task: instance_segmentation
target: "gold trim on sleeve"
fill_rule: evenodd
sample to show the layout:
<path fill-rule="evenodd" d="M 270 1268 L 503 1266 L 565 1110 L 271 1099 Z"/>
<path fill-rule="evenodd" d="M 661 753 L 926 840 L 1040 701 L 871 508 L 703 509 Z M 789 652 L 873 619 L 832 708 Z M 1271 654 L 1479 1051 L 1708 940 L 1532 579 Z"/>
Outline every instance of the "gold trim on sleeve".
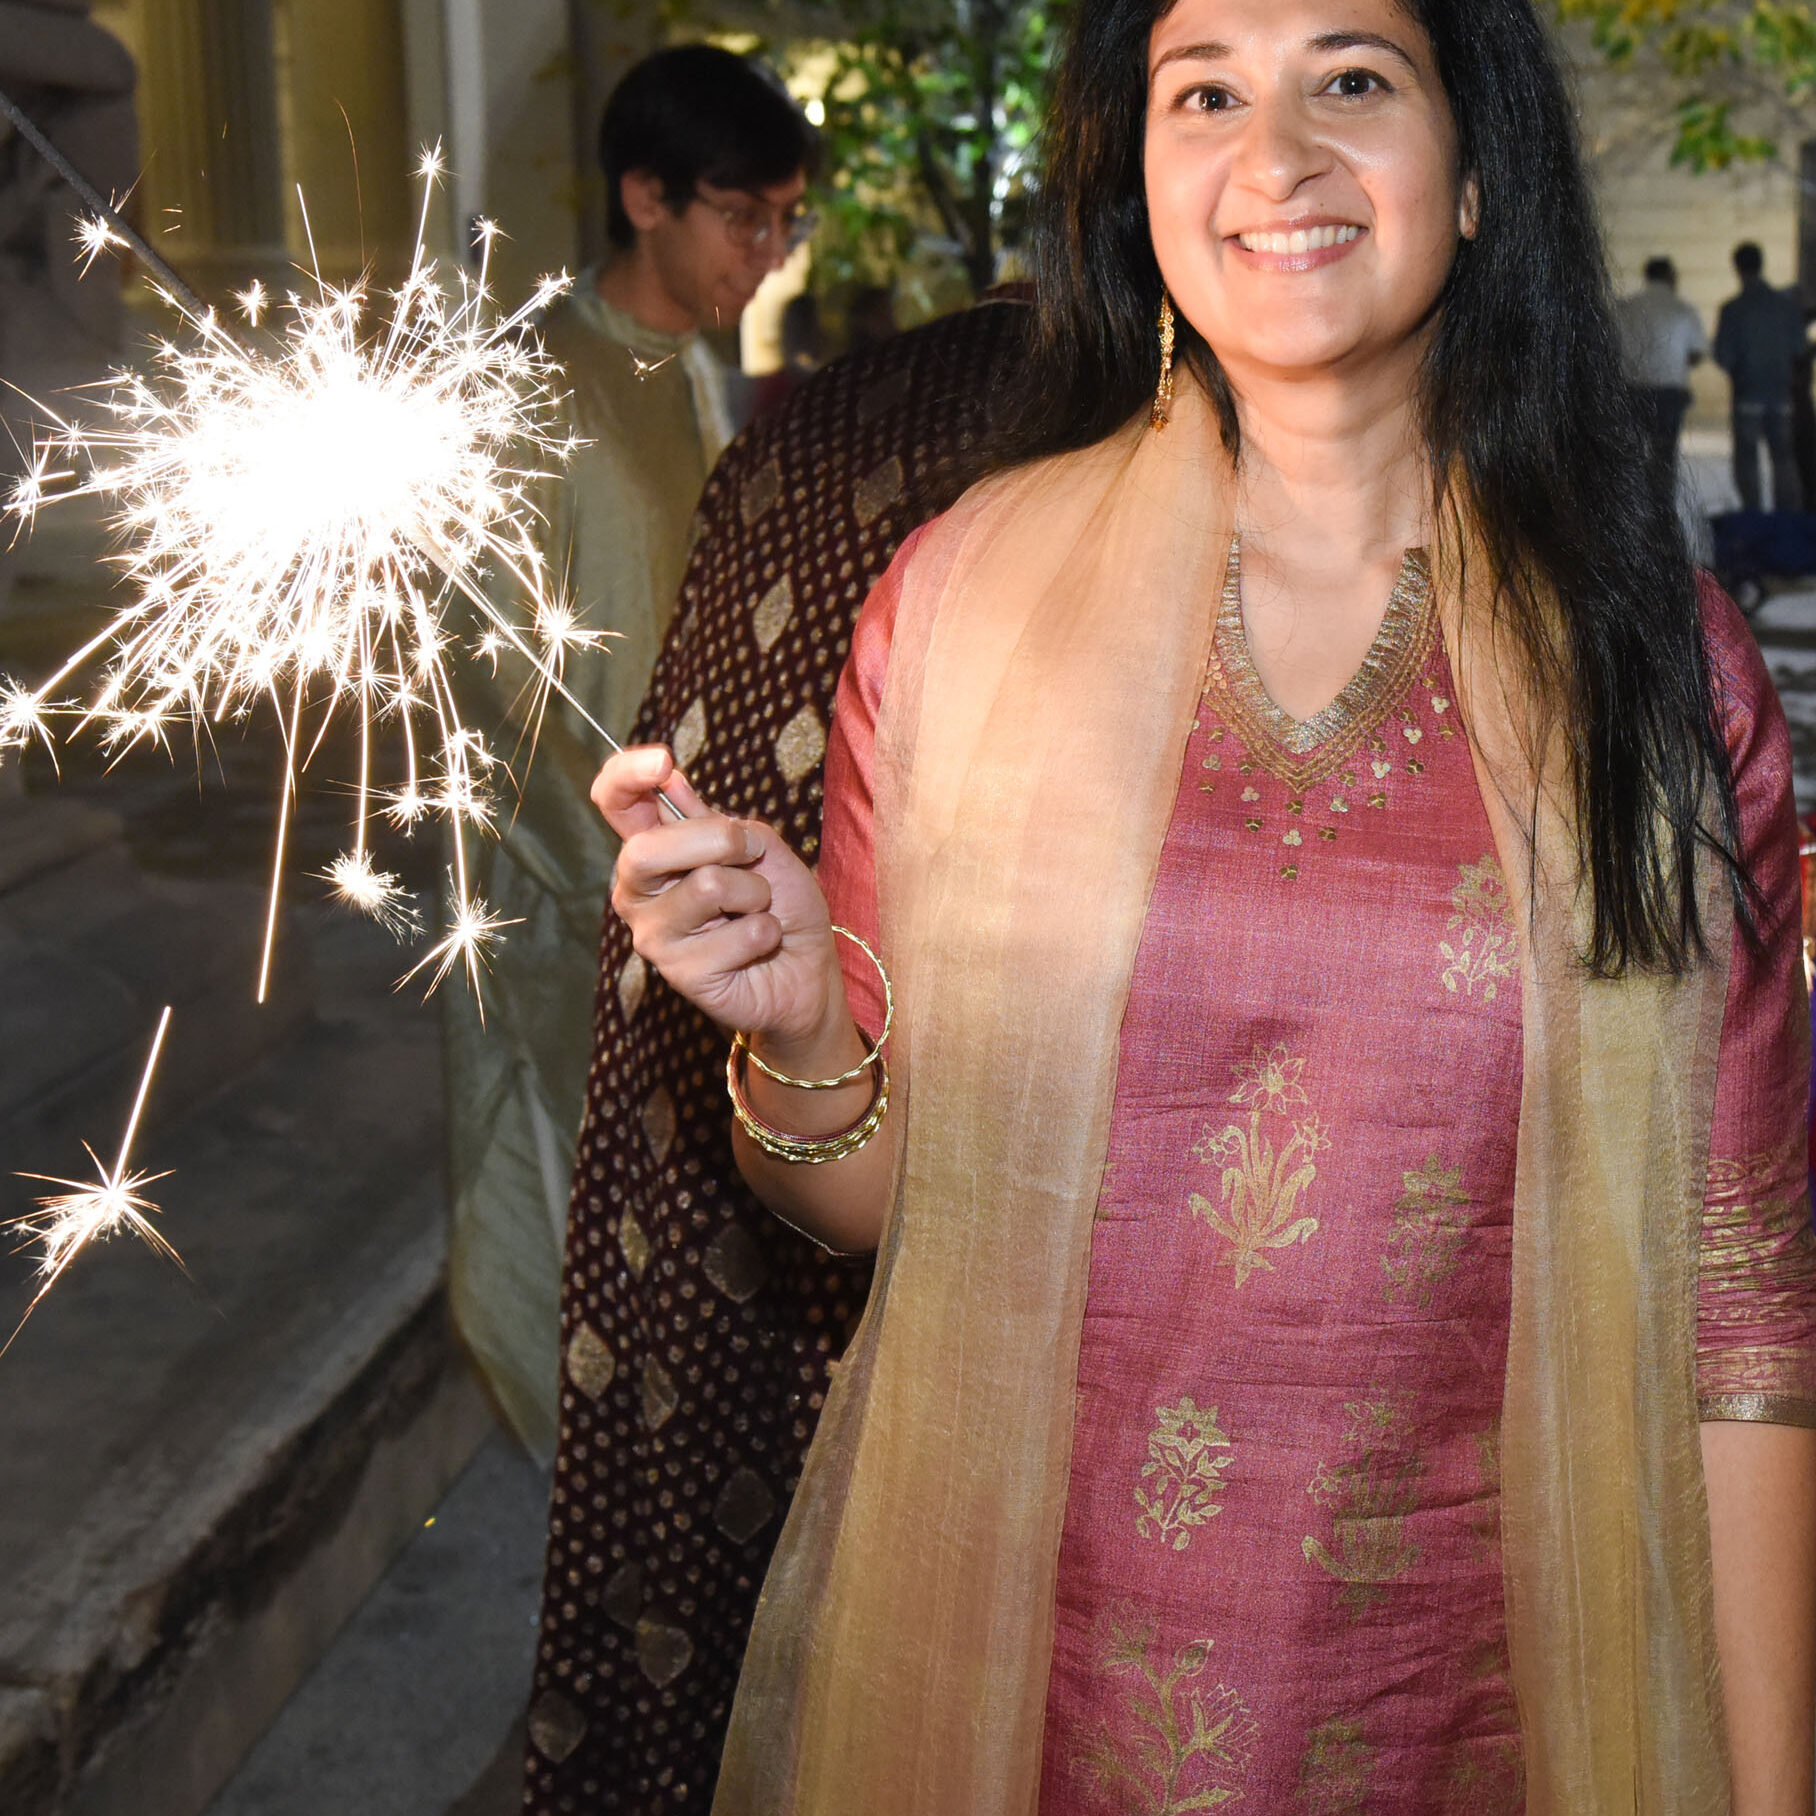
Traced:
<path fill-rule="evenodd" d="M 1763 1393 L 1733 1393 L 1708 1396 L 1699 1399 L 1699 1418 L 1704 1422 L 1760 1422 L 1816 1429 L 1816 1401 L 1787 1395 Z"/>

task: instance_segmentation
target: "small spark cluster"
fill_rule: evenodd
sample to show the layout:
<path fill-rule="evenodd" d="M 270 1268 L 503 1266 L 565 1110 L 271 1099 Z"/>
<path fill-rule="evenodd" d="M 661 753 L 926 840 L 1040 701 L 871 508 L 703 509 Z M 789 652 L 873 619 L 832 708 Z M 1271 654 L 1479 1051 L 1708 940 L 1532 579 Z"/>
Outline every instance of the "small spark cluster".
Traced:
<path fill-rule="evenodd" d="M 182 1259 L 148 1219 L 159 1208 L 144 1195 L 144 1188 L 169 1175 L 129 1171 L 132 1147 L 171 1018 L 171 1007 L 164 1007 L 114 1165 L 107 1169 L 89 1145 L 84 1145 L 97 1170 L 97 1179 L 87 1182 L 31 1173 L 18 1176 L 69 1189 L 37 1199 L 37 1211 L 0 1227 L 41 1245 L 37 1268 L 40 1285 L 18 1325 L 0 1350 L 2 1356 L 42 1300 L 86 1246 L 125 1231 L 133 1234 L 180 1267 Z"/>
<path fill-rule="evenodd" d="M 457 659 L 516 655 L 532 674 L 520 710 L 532 730 L 561 681 L 567 656 L 600 641 L 553 586 L 538 540 L 534 490 L 578 445 L 562 425 L 560 372 L 533 337 L 532 321 L 568 284 L 565 275 L 548 278 L 515 314 L 494 308 L 485 267 L 446 286 L 422 242 L 440 154 L 422 160 L 423 214 L 409 276 L 378 308 L 363 284 L 287 296 L 280 331 L 254 332 L 274 303 L 258 283 L 238 297 L 243 330 L 166 295 L 187 332 L 160 345 L 148 375 L 119 372 L 103 384 L 98 428 L 54 417 L 8 507 L 23 522 L 59 498 L 101 498 L 120 537 L 130 602 L 38 688 L 0 679 L 0 754 L 52 736 L 59 720 L 93 728 L 108 750 L 168 741 L 173 726 L 241 722 L 264 700 L 275 706 L 287 751 L 258 996 L 266 995 L 294 796 L 333 718 L 344 711 L 358 722 L 360 753 L 350 848 L 326 873 L 336 896 L 409 939 L 421 921 L 396 875 L 374 862 L 368 839 L 376 815 L 404 828 L 433 815 L 455 826 L 445 934 L 418 967 L 438 983 L 459 965 L 477 990 L 484 956 L 503 924 L 470 889 L 462 830 L 490 827 L 494 784 L 509 771 L 458 711 L 450 670 Z M 388 722 L 401 727 L 408 774 L 396 790 L 377 791 L 370 776 L 373 732 Z M 496 574 L 525 605 L 522 618 L 497 604 L 482 580 Z M 98 221 L 78 236 L 91 258 L 119 237 Z"/>

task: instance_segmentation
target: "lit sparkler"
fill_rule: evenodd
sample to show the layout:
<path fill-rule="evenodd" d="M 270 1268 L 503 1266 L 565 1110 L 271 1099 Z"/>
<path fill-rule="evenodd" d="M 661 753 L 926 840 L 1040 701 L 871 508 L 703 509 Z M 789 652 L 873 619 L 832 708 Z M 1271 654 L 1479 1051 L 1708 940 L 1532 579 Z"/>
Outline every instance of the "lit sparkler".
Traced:
<path fill-rule="evenodd" d="M 560 372 L 533 338 L 532 321 L 568 285 L 566 275 L 545 279 L 524 307 L 506 316 L 493 307 L 483 258 L 476 278 L 457 272 L 451 294 L 422 245 L 440 155 L 422 161 L 423 209 L 410 274 L 379 310 L 362 285 L 288 296 L 281 335 L 241 339 L 210 310 L 161 285 L 190 333 L 159 348 L 149 377 L 120 372 L 104 384 L 99 428 L 54 418 L 9 506 L 23 521 L 53 500 L 92 495 L 111 505 L 132 600 L 39 688 L 0 687 L 0 752 L 50 735 L 53 720 L 76 719 L 114 750 L 167 739 L 174 724 L 242 721 L 262 699 L 276 706 L 287 750 L 257 995 L 266 997 L 295 796 L 336 712 L 349 712 L 360 728 L 352 846 L 327 873 L 337 897 L 406 936 L 416 923 L 396 878 L 373 862 L 367 832 L 375 807 L 401 826 L 434 814 L 454 830 L 448 935 L 424 962 L 437 983 L 458 963 L 473 980 L 502 923 L 470 890 L 462 832 L 490 827 L 492 777 L 505 768 L 459 713 L 449 669 L 456 658 L 516 656 L 530 675 L 520 710 L 531 735 L 551 695 L 560 695 L 611 749 L 616 743 L 562 685 L 567 657 L 602 640 L 559 595 L 539 545 L 534 491 L 578 446 L 561 419 Z M 408 768 L 402 788 L 375 802 L 370 760 L 375 726 L 401 723 Z M 489 570 L 524 603 L 521 617 L 500 607 L 481 580 Z M 239 297 L 245 321 L 255 324 L 271 302 L 258 284 Z M 119 235 L 100 217 L 91 236 L 98 250 Z"/>
<path fill-rule="evenodd" d="M 91 1244 L 127 1230 L 180 1267 L 182 1259 L 148 1219 L 159 1208 L 143 1194 L 145 1187 L 169 1176 L 168 1172 L 151 1174 L 129 1172 L 131 1151 L 173 1011 L 164 1007 L 114 1165 L 105 1169 L 91 1146 L 83 1144 L 97 1168 L 98 1180 L 86 1182 L 32 1173 L 17 1176 L 70 1189 L 37 1199 L 39 1210 L 2 1226 L 42 1245 L 38 1262 L 39 1288 L 0 1354 L 4 1355 L 39 1304 L 80 1253 Z"/>

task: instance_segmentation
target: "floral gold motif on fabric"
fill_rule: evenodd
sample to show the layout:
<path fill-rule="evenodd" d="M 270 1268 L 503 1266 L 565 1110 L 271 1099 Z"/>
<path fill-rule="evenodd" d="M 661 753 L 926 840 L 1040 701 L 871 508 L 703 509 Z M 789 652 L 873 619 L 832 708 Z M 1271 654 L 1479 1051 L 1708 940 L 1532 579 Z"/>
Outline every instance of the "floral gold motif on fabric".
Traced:
<path fill-rule="evenodd" d="M 1193 1532 L 1222 1511 L 1215 1498 L 1225 1486 L 1221 1475 L 1233 1460 L 1231 1442 L 1219 1424 L 1217 1407 L 1201 1409 L 1186 1395 L 1176 1405 L 1156 1408 L 1158 1423 L 1148 1438 L 1148 1457 L 1133 1495 L 1140 1509 L 1136 1528 L 1141 1537 L 1156 1539 L 1178 1553 L 1188 1549 Z"/>
<path fill-rule="evenodd" d="M 1332 1718 L 1310 1732 L 1299 1770 L 1299 1794 L 1295 1807 L 1307 1816 L 1363 1816 L 1369 1807 L 1369 1789 L 1378 1750 L 1366 1745 L 1360 1720 Z"/>
<path fill-rule="evenodd" d="M 1107 1615 L 1098 1634 L 1098 1671 L 1121 1682 L 1122 1694 L 1116 1715 L 1085 1736 L 1072 1758 L 1073 1771 L 1096 1791 L 1102 1809 L 1117 1816 L 1178 1816 L 1217 1809 L 1239 1799 L 1258 1728 L 1242 1696 L 1224 1685 L 1205 1682 L 1213 1643 L 1207 1639 L 1192 1640 L 1169 1656 L 1158 1644 L 1158 1624 L 1128 1607 Z"/>
<path fill-rule="evenodd" d="M 1315 1156 L 1330 1145 L 1325 1125 L 1311 1114 L 1302 1078 L 1305 1062 L 1280 1045 L 1268 1050 L 1257 1046 L 1251 1059 L 1234 1068 L 1237 1087 L 1228 1101 L 1249 1111 L 1246 1123 L 1229 1123 L 1220 1133 L 1207 1128 L 1191 1151 L 1196 1158 L 1221 1169 L 1218 1203 L 1194 1191 L 1189 1197 L 1190 1214 L 1203 1218 L 1231 1247 L 1219 1261 L 1233 1267 L 1238 1289 L 1257 1271 L 1273 1269 L 1268 1253 L 1308 1242 L 1320 1227 L 1315 1217 L 1302 1214 L 1304 1200 L 1317 1175 Z M 1304 1117 L 1294 1114 L 1297 1106 L 1308 1108 Z"/>
<path fill-rule="evenodd" d="M 1353 1460 L 1332 1467 L 1320 1463 L 1306 1492 L 1331 1515 L 1330 1542 L 1308 1534 L 1302 1541 L 1303 1556 L 1344 1586 L 1339 1599 L 1355 1618 L 1364 1614 L 1384 1596 L 1385 1587 L 1404 1575 L 1420 1559 L 1420 1547 L 1405 1535 L 1406 1520 L 1417 1504 L 1417 1485 L 1424 1462 L 1405 1445 L 1405 1409 L 1390 1395 L 1378 1393 L 1363 1401 L 1345 1404 L 1350 1421 L 1343 1437 L 1358 1453 Z"/>
<path fill-rule="evenodd" d="M 1469 1234 L 1467 1194 L 1461 1189 L 1461 1168 L 1446 1168 L 1438 1156 L 1430 1156 L 1421 1168 L 1403 1173 L 1404 1191 L 1395 1204 L 1395 1214 L 1381 1263 L 1385 1279 L 1383 1291 L 1388 1303 L 1428 1308 L 1433 1301 L 1433 1289 L 1453 1275 Z"/>
<path fill-rule="evenodd" d="M 1452 937 L 1440 942 L 1440 953 L 1446 962 L 1440 978 L 1450 993 L 1475 997 L 1480 986 L 1480 1001 L 1492 1004 L 1502 983 L 1514 977 L 1517 964 L 1517 942 L 1505 877 L 1495 857 L 1489 853 L 1476 863 L 1460 865 L 1460 881 L 1452 895 L 1452 911 L 1446 926 Z"/>
<path fill-rule="evenodd" d="M 1378 633 L 1360 668 L 1330 705 L 1303 721 L 1296 720 L 1272 699 L 1253 664 L 1243 623 L 1239 537 L 1232 542 L 1207 679 L 1223 712 L 1256 761 L 1295 792 L 1314 786 L 1339 771 L 1378 727 L 1418 675 L 1436 636 L 1435 593 L 1428 556 L 1418 548 L 1407 552 Z"/>
<path fill-rule="evenodd" d="M 1524 1758 L 1517 1733 L 1461 1742 L 1446 1777 L 1444 1810 L 1447 1816 L 1520 1816 L 1526 1806 Z"/>

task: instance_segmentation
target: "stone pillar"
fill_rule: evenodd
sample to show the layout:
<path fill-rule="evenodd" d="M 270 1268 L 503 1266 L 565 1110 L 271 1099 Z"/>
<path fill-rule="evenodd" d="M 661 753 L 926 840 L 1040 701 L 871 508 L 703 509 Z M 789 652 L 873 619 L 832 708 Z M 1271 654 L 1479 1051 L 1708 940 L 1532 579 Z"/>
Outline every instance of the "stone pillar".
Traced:
<path fill-rule="evenodd" d="M 408 141 L 404 19 L 396 0 L 281 0 L 277 13 L 277 62 L 284 131 L 285 197 L 291 253 L 305 266 L 311 254 L 329 281 L 350 281 L 370 265 L 386 280 L 401 277 L 413 237 L 412 178 L 419 149 Z M 305 235 L 296 189 L 306 198 L 309 233 Z"/>

